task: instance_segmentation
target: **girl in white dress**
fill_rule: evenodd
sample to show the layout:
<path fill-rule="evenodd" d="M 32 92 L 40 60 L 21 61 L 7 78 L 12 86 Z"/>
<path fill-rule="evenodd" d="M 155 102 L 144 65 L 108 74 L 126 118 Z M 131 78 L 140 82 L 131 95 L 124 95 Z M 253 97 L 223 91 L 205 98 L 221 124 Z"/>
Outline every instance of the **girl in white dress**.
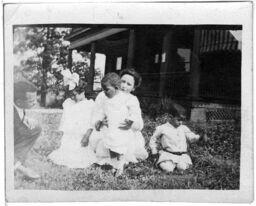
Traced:
<path fill-rule="evenodd" d="M 56 150 L 51 153 L 48 158 L 56 164 L 60 165 L 64 165 L 70 168 L 85 168 L 89 166 L 95 162 L 95 156 L 92 150 L 88 147 L 81 147 L 81 141 L 84 135 L 90 126 L 90 122 L 94 105 L 94 100 L 86 100 L 84 93 L 84 86 L 79 83 L 72 92 L 74 97 L 74 101 L 70 98 L 66 99 L 63 104 L 63 113 L 59 130 L 63 132 L 63 135 L 61 141 L 61 146 Z"/>

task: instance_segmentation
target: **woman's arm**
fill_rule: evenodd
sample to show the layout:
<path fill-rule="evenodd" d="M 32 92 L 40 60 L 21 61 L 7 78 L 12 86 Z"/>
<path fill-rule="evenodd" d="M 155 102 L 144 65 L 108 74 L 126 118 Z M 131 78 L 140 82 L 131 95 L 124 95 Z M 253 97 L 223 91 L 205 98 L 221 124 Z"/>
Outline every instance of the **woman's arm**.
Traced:
<path fill-rule="evenodd" d="M 97 97 L 96 97 L 94 106 L 93 111 L 91 116 L 90 127 L 91 128 L 95 128 L 99 123 L 99 121 L 103 121 L 103 120 L 105 117 L 103 109 L 104 96 L 104 92 L 100 92 Z"/>
<path fill-rule="evenodd" d="M 144 125 L 141 113 L 142 113 L 141 111 L 140 104 L 136 96 L 132 95 L 131 96 L 131 97 L 127 103 L 129 112 L 129 116 L 128 118 L 131 122 L 132 120 L 131 128 L 135 131 L 140 131 L 142 130 Z"/>

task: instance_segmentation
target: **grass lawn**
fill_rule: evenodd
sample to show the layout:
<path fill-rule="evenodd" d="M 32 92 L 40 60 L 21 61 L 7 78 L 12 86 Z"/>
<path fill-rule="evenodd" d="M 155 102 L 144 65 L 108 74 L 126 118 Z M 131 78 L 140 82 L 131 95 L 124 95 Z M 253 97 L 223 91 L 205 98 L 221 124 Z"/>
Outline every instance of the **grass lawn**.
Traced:
<path fill-rule="evenodd" d="M 154 167 L 149 159 L 139 163 L 127 165 L 122 176 L 115 178 L 109 170 L 102 170 L 101 168 L 93 166 L 86 169 L 69 169 L 66 167 L 54 164 L 45 157 L 60 145 L 61 138 L 56 131 L 58 127 L 61 115 L 60 111 L 48 110 L 52 112 L 45 112 L 36 112 L 33 116 L 42 123 L 43 131 L 31 152 L 29 153 L 26 164 L 42 175 L 40 179 L 33 181 L 24 178 L 19 172 L 15 172 L 15 189 L 74 190 L 120 190 L 143 189 L 221 189 L 225 190 L 229 189 L 239 189 L 240 161 L 240 125 L 233 122 L 227 122 L 209 123 L 206 125 L 197 125 L 190 122 L 185 123 L 194 131 L 197 132 L 202 128 L 206 128 L 209 139 L 205 145 L 201 142 L 190 144 L 190 152 L 193 163 L 193 167 L 182 173 L 178 171 L 171 173 L 166 173 Z M 153 120 L 145 115 L 144 120 L 145 125 L 143 132 L 146 142 L 146 147 L 148 147 L 148 142 L 156 126 L 161 124 L 167 115 L 163 115 Z"/>

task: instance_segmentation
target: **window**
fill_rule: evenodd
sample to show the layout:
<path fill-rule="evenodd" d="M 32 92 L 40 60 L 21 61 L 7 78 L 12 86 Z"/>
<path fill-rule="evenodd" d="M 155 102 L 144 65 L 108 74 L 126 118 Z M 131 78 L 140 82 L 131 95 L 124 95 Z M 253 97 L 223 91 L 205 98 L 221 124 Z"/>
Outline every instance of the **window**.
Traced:
<path fill-rule="evenodd" d="M 116 66 L 116 70 L 121 70 L 122 66 L 122 57 L 117 57 Z"/>
<path fill-rule="evenodd" d="M 103 78 L 105 71 L 106 56 L 104 54 L 96 53 L 95 66 L 95 72 L 94 81 L 93 90 L 96 91 L 101 90 L 101 79 Z"/>
<path fill-rule="evenodd" d="M 177 53 L 180 59 L 181 59 L 184 64 L 185 71 L 188 72 L 190 71 L 190 59 L 191 51 L 190 49 L 178 48 L 177 49 Z"/>
<path fill-rule="evenodd" d="M 154 63 L 156 63 L 156 65 L 159 61 L 159 54 L 157 54 L 155 55 L 155 59 Z"/>

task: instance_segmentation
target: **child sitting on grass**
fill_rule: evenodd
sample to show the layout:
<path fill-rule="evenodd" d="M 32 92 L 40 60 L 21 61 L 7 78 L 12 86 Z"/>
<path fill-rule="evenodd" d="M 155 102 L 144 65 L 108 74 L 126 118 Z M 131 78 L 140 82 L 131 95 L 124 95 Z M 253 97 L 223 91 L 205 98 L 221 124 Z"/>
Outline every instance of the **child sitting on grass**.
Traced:
<path fill-rule="evenodd" d="M 83 136 L 87 130 L 90 126 L 90 122 L 94 105 L 94 100 L 88 100 L 85 95 L 85 82 L 79 79 L 78 74 L 74 73 L 73 74 L 66 83 L 69 87 L 69 91 L 72 95 L 72 99 L 68 97 L 63 103 L 63 113 L 59 130 L 62 134 L 61 143 L 60 147 L 52 152 L 47 158 L 57 165 L 63 165 L 69 168 L 86 168 L 93 164 L 95 160 L 95 156 L 93 152 L 87 147 L 82 147 L 80 143 Z M 65 72 L 64 74 L 64 81 L 65 79 Z"/>
<path fill-rule="evenodd" d="M 193 141 L 198 141 L 201 136 L 194 133 L 186 126 L 182 124 L 183 117 L 175 117 L 168 122 L 164 124 L 157 127 L 152 137 L 151 137 L 149 145 L 151 150 L 151 157 L 157 158 L 156 162 L 156 166 L 159 166 L 163 170 L 167 172 L 173 172 L 176 167 L 179 170 L 183 171 L 189 168 L 192 164 L 192 162 L 188 152 L 188 141 L 192 142 Z M 161 149 L 157 152 L 157 142 L 156 144 L 158 138 L 160 138 Z"/>

